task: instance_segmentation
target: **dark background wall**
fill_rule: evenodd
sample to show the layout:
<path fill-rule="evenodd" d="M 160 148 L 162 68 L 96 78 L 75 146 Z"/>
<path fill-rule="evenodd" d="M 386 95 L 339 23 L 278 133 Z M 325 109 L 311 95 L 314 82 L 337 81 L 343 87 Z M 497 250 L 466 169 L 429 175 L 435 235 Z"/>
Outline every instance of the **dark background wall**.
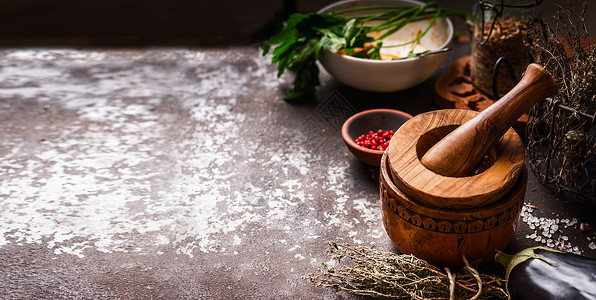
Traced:
<path fill-rule="evenodd" d="M 206 45 L 245 44 L 260 39 L 271 33 L 277 21 L 281 20 L 291 12 L 313 12 L 334 1 L 330 0 L 317 1 L 313 0 L 221 0 L 211 1 L 189 0 L 14 0 L 2 0 L 0 4 L 0 45 L 90 44 L 95 45 L 156 45 L 163 44 Z M 441 5 L 470 12 L 475 1 L 471 0 L 456 1 L 438 0 Z M 591 34 L 596 36 L 596 2 L 589 9 L 587 21 Z M 553 1 L 545 0 L 542 5 L 545 16 L 550 16 L 556 10 Z M 580 6 L 582 1 L 559 1 L 564 5 Z M 456 28 L 463 32 L 463 23 L 456 19 Z"/>

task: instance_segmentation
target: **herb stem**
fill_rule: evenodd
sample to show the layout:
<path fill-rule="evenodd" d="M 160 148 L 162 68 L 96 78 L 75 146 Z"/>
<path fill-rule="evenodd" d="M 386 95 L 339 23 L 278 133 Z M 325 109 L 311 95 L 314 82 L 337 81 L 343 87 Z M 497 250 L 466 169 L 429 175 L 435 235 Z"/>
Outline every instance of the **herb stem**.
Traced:
<path fill-rule="evenodd" d="M 414 53 L 415 43 L 416 45 L 425 34 L 426 36 L 426 34 L 435 23 L 441 10 L 441 7 L 437 7 L 437 12 L 432 20 L 425 30 L 416 37 L 412 42 L 414 45 L 408 55 L 409 56 Z"/>
<path fill-rule="evenodd" d="M 387 10 L 396 11 L 403 10 L 411 8 L 407 6 L 364 6 L 362 7 L 358 7 L 347 9 L 332 12 L 332 14 L 339 15 L 348 14 L 348 13 L 364 11 L 371 10 Z"/>

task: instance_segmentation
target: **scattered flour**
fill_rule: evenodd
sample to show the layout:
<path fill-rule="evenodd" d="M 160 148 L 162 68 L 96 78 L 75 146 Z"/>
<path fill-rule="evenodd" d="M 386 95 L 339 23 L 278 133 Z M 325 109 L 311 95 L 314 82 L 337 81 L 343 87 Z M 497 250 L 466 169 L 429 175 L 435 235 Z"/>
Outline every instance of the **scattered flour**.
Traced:
<path fill-rule="evenodd" d="M 74 112 L 75 117 L 48 125 L 51 136 L 34 148 L 18 133 L 35 132 L 35 128 L 18 128 L 16 134 L 3 137 L 0 192 L 0 247 L 13 243 L 43 243 L 56 254 L 71 254 L 83 258 L 86 251 L 146 253 L 151 250 L 160 255 L 170 251 L 192 257 L 203 252 L 231 252 L 250 241 L 246 237 L 261 229 L 281 242 L 322 239 L 320 232 L 331 232 L 339 237 L 379 238 L 380 214 L 376 198 L 362 195 L 352 198 L 349 164 L 336 164 L 314 156 L 308 147 L 297 143 L 284 147 L 263 147 L 256 138 L 252 144 L 242 141 L 253 132 L 239 124 L 258 125 L 259 116 L 246 115 L 238 108 L 245 96 L 255 90 L 248 85 L 259 81 L 261 91 L 275 91 L 281 83 L 266 58 L 228 53 L 224 58 L 218 52 L 185 50 L 121 51 L 107 52 L 72 50 L 37 50 L 0 50 L 0 76 L 5 79 L 0 92 L 0 101 L 9 105 L 25 100 L 33 100 L 52 109 Z M 249 72 L 241 74 L 233 65 L 224 62 L 242 59 Z M 311 203 L 327 202 L 324 214 L 313 209 Z M 327 180 L 297 180 L 318 172 Z M 270 105 L 262 98 L 250 96 L 251 104 Z M 293 215 L 304 207 L 302 217 L 297 219 Z M 289 130 L 281 134 L 289 138 L 294 132 Z M 308 194 L 304 190 L 319 190 L 318 194 Z M 171 111 L 170 107 L 179 107 L 179 111 Z M 301 253 L 294 258 L 306 259 Z"/>

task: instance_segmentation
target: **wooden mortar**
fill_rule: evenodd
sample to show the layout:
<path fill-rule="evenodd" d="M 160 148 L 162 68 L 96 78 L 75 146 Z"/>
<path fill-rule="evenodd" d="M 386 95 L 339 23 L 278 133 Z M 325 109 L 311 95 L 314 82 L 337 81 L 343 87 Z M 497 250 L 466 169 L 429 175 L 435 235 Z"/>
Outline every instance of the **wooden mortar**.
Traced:
<path fill-rule="evenodd" d="M 527 169 L 524 167 L 512 190 L 495 203 L 484 207 L 472 209 L 448 209 L 431 207 L 419 203 L 402 192 L 393 184 L 388 172 L 387 151 L 381 160 L 380 185 L 380 196 L 382 204 L 383 223 L 387 233 L 400 252 L 414 255 L 436 266 L 462 267 L 464 254 L 469 262 L 482 264 L 492 260 L 497 250 L 503 250 L 511 239 L 517 226 L 526 190 L 527 175 Z"/>
<path fill-rule="evenodd" d="M 381 162 L 380 189 L 383 206 L 383 220 L 387 232 L 400 251 L 413 254 L 438 266 L 462 266 L 462 256 L 482 263 L 492 259 L 496 250 L 502 250 L 512 238 L 523 203 L 527 181 L 527 171 L 524 164 L 524 146 L 520 138 L 511 127 L 519 117 L 537 102 L 556 93 L 556 86 L 549 73 L 536 64 L 530 64 L 520 83 L 494 104 L 480 113 L 467 110 L 442 110 L 425 113 L 412 118 L 397 130 Z"/>
<path fill-rule="evenodd" d="M 456 177 L 446 176 L 435 173 L 424 166 L 420 159 L 430 148 L 460 125 L 465 123 L 477 116 L 478 112 L 469 110 L 449 109 L 428 112 L 418 115 L 407 122 L 398 129 L 394 135 L 387 150 L 390 176 L 398 189 L 421 204 L 435 207 L 455 209 L 466 209 L 484 206 L 497 201 L 513 187 L 524 165 L 524 147 L 521 139 L 513 129 L 508 130 L 493 148 L 493 154 L 489 153 L 487 158 L 492 165 L 482 172 L 468 176 Z"/>

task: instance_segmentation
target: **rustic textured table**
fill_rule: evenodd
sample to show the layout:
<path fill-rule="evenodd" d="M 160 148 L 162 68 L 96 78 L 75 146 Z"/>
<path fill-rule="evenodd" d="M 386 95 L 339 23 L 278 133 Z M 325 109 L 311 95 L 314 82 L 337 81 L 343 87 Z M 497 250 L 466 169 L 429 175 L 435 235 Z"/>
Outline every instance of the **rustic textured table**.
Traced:
<path fill-rule="evenodd" d="M 376 107 L 396 108 L 414 115 L 437 108 L 433 98 L 433 83 L 459 57 L 469 53 L 468 44 L 456 44 L 438 73 L 420 86 L 402 92 L 383 94 L 361 92 L 337 83 L 323 71 L 316 101 L 305 103 L 288 103 L 282 99 L 292 77 L 275 78 L 276 68 L 252 46 L 212 48 L 80 49 L 66 48 L 0 49 L 0 264 L 0 299 L 64 298 L 69 299 L 344 299 L 352 296 L 316 287 L 300 278 L 331 259 L 325 252 L 326 242 L 331 240 L 377 246 L 381 250 L 396 251 L 385 233 L 380 214 L 377 171 L 356 160 L 344 146 L 339 130 L 343 121 L 357 111 Z M 531 175 L 525 201 L 537 206 L 525 223 L 522 219 L 509 251 L 544 243 L 526 237 L 535 232 L 529 226 L 533 218 L 560 219 L 562 235 L 585 256 L 596 257 L 596 252 L 572 221 L 596 223 L 593 212 L 557 199 Z M 561 222 L 569 218 L 569 228 Z"/>

